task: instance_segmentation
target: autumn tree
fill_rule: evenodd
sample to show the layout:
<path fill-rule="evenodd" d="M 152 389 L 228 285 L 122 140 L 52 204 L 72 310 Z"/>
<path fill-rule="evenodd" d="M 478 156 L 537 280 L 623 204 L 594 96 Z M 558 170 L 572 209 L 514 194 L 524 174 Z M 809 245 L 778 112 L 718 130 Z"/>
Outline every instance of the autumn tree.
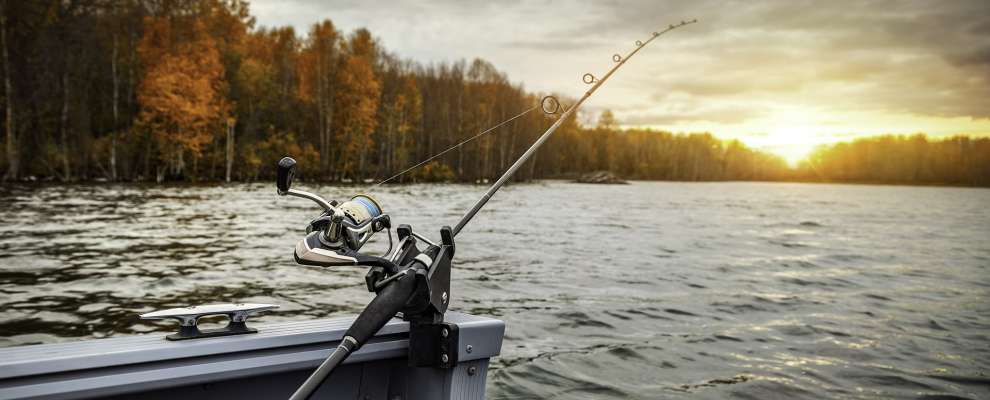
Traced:
<path fill-rule="evenodd" d="M 4 176 L 4 180 L 11 179 L 17 179 L 19 174 L 19 155 L 17 149 L 17 132 L 15 123 L 13 86 L 11 75 L 11 64 L 9 59 L 8 32 L 8 16 L 9 8 L 6 0 L 0 1 L 0 46 L 2 46 L 3 67 L 4 75 L 5 127 L 6 134 L 5 143 L 5 152 L 7 164 L 7 170 Z"/>
<path fill-rule="evenodd" d="M 374 63 L 377 56 L 377 49 L 369 31 L 360 28 L 349 39 L 346 46 L 347 55 L 337 74 L 338 91 L 335 100 L 336 113 L 341 116 L 335 129 L 337 133 L 336 138 L 341 151 L 337 156 L 340 175 L 361 179 L 364 173 L 367 159 L 373 144 L 372 135 L 378 123 L 376 118 L 381 90 L 380 83 L 374 71 Z"/>
<path fill-rule="evenodd" d="M 801 164 L 800 175 L 808 180 L 874 183 L 879 182 L 913 184 L 958 184 L 987 186 L 990 182 L 990 139 L 956 136 L 935 140 L 919 134 L 909 136 L 887 135 L 857 139 L 853 141 L 820 146 Z"/>
<path fill-rule="evenodd" d="M 253 177 L 260 161 L 246 158 L 247 154 L 254 154 L 249 149 L 257 142 L 264 139 L 260 131 L 267 125 L 267 116 L 275 113 L 277 99 L 269 95 L 275 92 L 275 76 L 272 50 L 273 45 L 266 31 L 253 32 L 245 38 L 244 53 L 231 87 L 231 94 L 235 100 L 235 113 L 238 119 L 234 127 L 240 127 L 241 134 L 238 147 L 234 147 L 235 152 L 239 149 L 241 168 L 247 177 Z"/>
<path fill-rule="evenodd" d="M 267 116 L 271 124 L 283 130 L 298 130 L 302 128 L 300 113 L 301 109 L 298 94 L 299 77 L 298 72 L 299 53 L 301 46 L 301 41 L 292 27 L 281 27 L 270 31 L 272 43 L 272 65 L 274 73 L 275 92 L 265 94 L 273 99 L 275 107 L 273 114 Z"/>
<path fill-rule="evenodd" d="M 416 78 L 405 63 L 391 56 L 386 56 L 381 77 L 382 91 L 377 118 L 379 122 L 376 135 L 378 146 L 378 173 L 383 176 L 395 173 L 409 164 L 413 149 L 413 143 L 420 131 L 422 111 L 422 96 Z"/>
<path fill-rule="evenodd" d="M 138 51 L 147 69 L 137 96 L 142 108 L 140 119 L 141 125 L 152 133 L 162 160 L 170 165 L 172 174 L 181 176 L 185 168 L 185 154 L 189 153 L 194 159 L 200 156 L 205 146 L 213 141 L 222 129 L 222 124 L 229 110 L 229 106 L 224 97 L 225 89 L 224 72 L 215 43 L 206 33 L 201 21 L 192 21 L 190 37 L 184 40 L 175 32 L 174 21 L 161 18 L 147 18 L 146 30 Z M 159 166 L 157 175 L 160 182 L 166 172 L 164 166 Z"/>
<path fill-rule="evenodd" d="M 336 75 L 341 62 L 339 34 L 330 20 L 326 20 L 312 26 L 300 55 L 298 65 L 300 81 L 299 88 L 300 99 L 313 110 L 317 119 L 316 126 L 322 170 L 327 173 L 330 166 L 333 132 L 335 96 L 337 89 Z"/>
<path fill-rule="evenodd" d="M 594 145 L 598 153 L 596 157 L 598 169 L 605 170 L 611 170 L 615 169 L 615 163 L 617 156 L 617 149 L 611 133 L 616 131 L 618 124 L 611 110 L 604 110 L 600 115 L 597 122 L 596 130 L 596 134 L 593 140 Z"/>
<path fill-rule="evenodd" d="M 466 120 L 463 126 L 465 130 L 461 135 L 467 136 L 485 129 L 498 123 L 501 116 L 499 112 L 499 97 L 500 87 L 505 85 L 506 79 L 493 65 L 486 61 L 479 59 L 474 59 L 467 71 L 467 103 L 464 108 L 467 113 Z M 478 155 L 475 159 L 475 169 L 479 173 L 476 179 L 482 179 L 491 177 L 496 173 L 493 169 L 492 157 L 497 138 L 491 135 L 487 135 L 477 140 L 476 146 Z"/>

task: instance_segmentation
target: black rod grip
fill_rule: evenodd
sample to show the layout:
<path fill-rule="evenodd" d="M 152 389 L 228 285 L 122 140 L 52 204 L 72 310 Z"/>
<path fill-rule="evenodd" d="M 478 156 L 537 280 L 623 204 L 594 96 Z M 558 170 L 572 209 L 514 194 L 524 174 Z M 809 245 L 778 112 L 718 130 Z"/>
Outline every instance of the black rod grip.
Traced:
<path fill-rule="evenodd" d="M 335 349 L 331 354 L 310 376 L 291 396 L 288 400 L 307 400 L 321 385 L 326 379 L 329 374 L 349 355 L 351 350 L 342 341 L 342 345 Z"/>
<path fill-rule="evenodd" d="M 402 278 L 398 278 L 383 288 L 379 293 L 363 310 L 345 334 L 340 346 L 326 359 L 290 398 L 290 400 L 301 400 L 308 399 L 322 384 L 337 366 L 369 339 L 403 308 L 414 292 L 416 287 L 416 275 L 412 269 L 408 269 L 400 273 L 406 274 Z"/>
<path fill-rule="evenodd" d="M 361 346 L 377 332 L 404 307 L 416 289 L 416 275 L 411 268 L 399 273 L 406 273 L 403 277 L 392 282 L 382 289 L 379 293 L 360 314 L 344 335 L 351 337 L 357 341 L 357 347 Z"/>

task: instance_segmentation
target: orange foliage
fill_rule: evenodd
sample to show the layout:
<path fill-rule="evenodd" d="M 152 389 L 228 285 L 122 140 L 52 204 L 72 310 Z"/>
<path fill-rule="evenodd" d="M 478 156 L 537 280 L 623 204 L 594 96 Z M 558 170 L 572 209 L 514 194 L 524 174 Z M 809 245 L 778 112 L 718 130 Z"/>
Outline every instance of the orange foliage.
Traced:
<path fill-rule="evenodd" d="M 344 149 L 340 157 L 341 161 L 340 171 L 345 175 L 358 176 L 363 173 L 365 161 L 373 144 L 372 136 L 378 124 L 377 114 L 381 91 L 381 84 L 373 68 L 374 45 L 369 33 L 365 30 L 359 30 L 353 36 L 348 46 L 351 55 L 344 62 L 337 75 L 338 92 L 335 97 L 335 113 L 348 116 L 337 125 L 337 133 L 338 143 L 343 143 Z"/>
<path fill-rule="evenodd" d="M 141 105 L 139 124 L 150 131 L 165 160 L 170 160 L 187 151 L 198 157 L 203 148 L 222 132 L 222 123 L 230 110 L 225 97 L 226 85 L 224 79 L 224 70 L 216 44 L 205 31 L 203 24 L 198 21 L 193 23 L 191 33 L 193 39 L 175 43 L 173 21 L 149 17 L 146 21 L 145 34 L 138 48 L 138 52 L 146 68 L 145 76 L 138 89 L 138 100 Z"/>
<path fill-rule="evenodd" d="M 333 78 L 332 73 L 336 69 L 337 59 L 337 43 L 339 34 L 330 20 L 325 20 L 314 25 L 309 33 L 306 47 L 301 50 L 298 63 L 299 75 L 299 93 L 300 99 L 306 102 L 313 102 L 317 97 L 326 96 L 319 91 L 326 91 L 328 84 L 324 81 Z"/>

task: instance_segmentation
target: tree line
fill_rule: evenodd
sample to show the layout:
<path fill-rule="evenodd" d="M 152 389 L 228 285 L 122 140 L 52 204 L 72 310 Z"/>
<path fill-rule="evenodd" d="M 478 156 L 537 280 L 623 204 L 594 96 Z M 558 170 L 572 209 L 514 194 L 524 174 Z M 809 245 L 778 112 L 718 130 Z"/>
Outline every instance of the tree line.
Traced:
<path fill-rule="evenodd" d="M 819 147 L 802 163 L 795 175 L 806 180 L 816 181 L 874 183 L 920 184 L 990 186 L 990 138 L 973 138 L 965 136 L 956 136 L 938 140 L 932 140 L 922 134 L 910 135 L 888 135 L 856 139 L 851 142 L 845 142 Z"/>
<path fill-rule="evenodd" d="M 544 93 L 529 93 L 485 60 L 420 64 L 388 52 L 366 28 L 343 33 L 326 19 L 299 33 L 290 27 L 257 27 L 245 0 L 42 0 L 27 2 L 0 0 L 0 27 L 4 81 L 1 167 L 5 180 L 23 179 L 139 181 L 206 181 L 271 179 L 276 161 L 285 154 L 298 158 L 302 177 L 315 180 L 354 181 L 384 178 L 539 104 Z M 701 180 L 816 180 L 986 184 L 986 139 L 955 138 L 948 141 L 886 137 L 820 149 L 807 164 L 795 169 L 776 156 L 749 148 L 737 141 L 725 142 L 705 133 L 681 134 L 642 129 L 621 129 L 610 112 L 604 112 L 595 126 L 582 125 L 572 116 L 518 176 L 522 179 L 565 177 L 597 170 L 609 170 L 630 179 Z M 555 119 L 535 110 L 397 180 L 402 181 L 483 181 L 497 177 Z M 911 169 L 905 162 L 922 162 Z"/>

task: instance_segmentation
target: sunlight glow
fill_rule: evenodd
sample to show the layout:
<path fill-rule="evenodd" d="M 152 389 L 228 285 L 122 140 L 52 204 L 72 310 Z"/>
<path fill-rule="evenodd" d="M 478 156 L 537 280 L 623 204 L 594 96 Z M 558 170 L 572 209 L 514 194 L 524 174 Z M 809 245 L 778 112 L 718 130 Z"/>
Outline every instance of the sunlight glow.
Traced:
<path fill-rule="evenodd" d="M 796 165 L 820 145 L 852 140 L 863 137 L 887 134 L 906 135 L 925 133 L 932 137 L 959 135 L 990 136 L 990 119 L 976 119 L 968 117 L 952 117 L 930 116 L 882 111 L 862 110 L 840 110 L 821 107 L 768 105 L 766 113 L 758 117 L 739 122 L 723 123 L 704 120 L 698 121 L 679 121 L 673 124 L 650 126 L 650 128 L 675 132 L 710 132 L 720 138 L 728 140 L 737 139 L 749 146 L 779 155 L 792 165 Z M 620 113 L 619 121 L 624 117 Z"/>

